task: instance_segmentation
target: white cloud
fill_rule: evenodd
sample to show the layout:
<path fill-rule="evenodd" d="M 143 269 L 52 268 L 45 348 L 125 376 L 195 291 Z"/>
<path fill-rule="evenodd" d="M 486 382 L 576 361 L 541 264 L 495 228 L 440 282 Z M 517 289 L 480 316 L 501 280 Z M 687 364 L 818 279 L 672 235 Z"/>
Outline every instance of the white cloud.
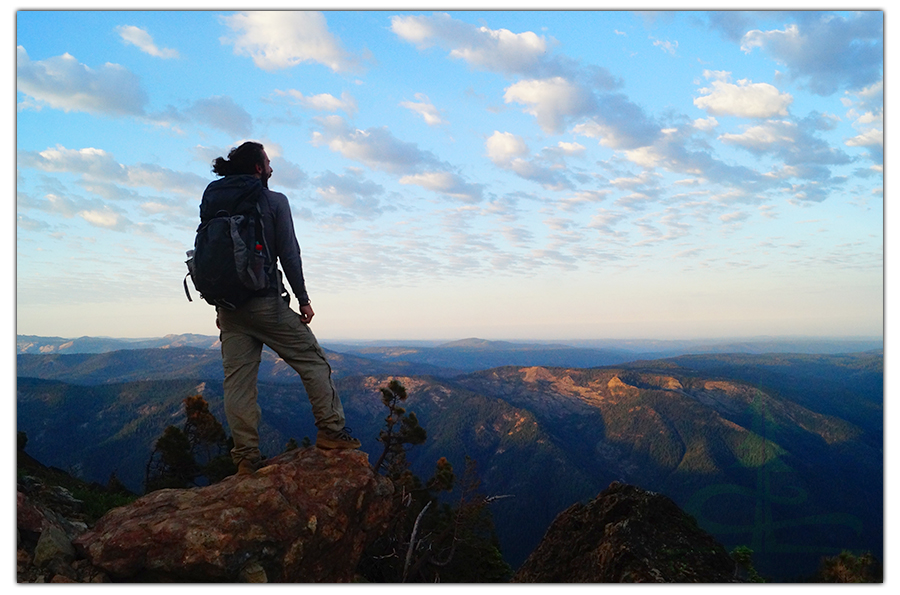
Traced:
<path fill-rule="evenodd" d="M 883 140 L 884 136 L 883 131 L 873 129 L 849 139 L 844 143 L 848 146 L 860 146 L 865 147 L 876 146 L 883 147 Z"/>
<path fill-rule="evenodd" d="M 557 145 L 558 150 L 568 155 L 577 155 L 581 154 L 585 152 L 585 147 L 579 143 L 573 141 L 572 143 L 560 141 Z"/>
<path fill-rule="evenodd" d="M 258 68 L 268 71 L 289 68 L 305 62 L 319 63 L 336 72 L 354 71 L 360 66 L 360 60 L 346 51 L 339 41 L 328 29 L 325 17 L 321 12 L 301 11 L 263 11 L 259 12 L 245 12 L 220 18 L 235 33 L 233 37 L 223 37 L 221 42 L 233 44 L 235 55 L 249 55 Z"/>
<path fill-rule="evenodd" d="M 868 156 L 878 168 L 883 164 L 883 139 L 884 135 L 883 94 L 883 79 L 853 94 L 848 93 L 842 100 L 849 108 L 846 116 L 854 120 L 854 126 L 860 133 L 848 139 L 845 144 L 852 147 L 863 147 L 869 149 Z"/>
<path fill-rule="evenodd" d="M 655 40 L 653 44 L 656 47 L 658 47 L 670 55 L 675 56 L 678 46 L 678 41 L 673 42 L 669 41 Z"/>
<path fill-rule="evenodd" d="M 17 159 L 19 167 L 28 167 L 47 172 L 66 172 L 80 174 L 83 185 L 99 183 L 101 188 L 104 183 L 120 184 L 124 186 L 136 188 L 143 187 L 152 188 L 159 191 L 172 192 L 189 195 L 198 195 L 209 181 L 191 173 L 179 172 L 154 165 L 125 166 L 118 163 L 112 155 L 99 148 L 69 149 L 59 145 L 39 152 L 18 152 Z"/>
<path fill-rule="evenodd" d="M 625 151 L 626 158 L 633 163 L 647 169 L 652 169 L 661 165 L 665 160 L 665 155 L 658 147 L 652 146 L 645 146 L 636 149 Z"/>
<path fill-rule="evenodd" d="M 362 129 L 350 129 L 340 116 L 329 116 L 317 119 L 323 130 L 313 132 L 312 143 L 317 146 L 325 146 L 351 160 L 362 162 L 370 167 L 394 173 L 407 174 L 417 173 L 425 169 L 431 169 L 440 164 L 431 152 L 420 150 L 416 144 L 399 140 L 385 127 Z"/>
<path fill-rule="evenodd" d="M 595 109 L 596 105 L 592 94 L 589 90 L 562 77 L 554 77 L 549 79 L 530 79 L 517 82 L 506 89 L 503 100 L 507 103 L 520 103 L 528 106 L 525 111 L 535 116 L 542 129 L 549 133 L 556 133 L 561 131 L 567 119 L 590 115 Z"/>
<path fill-rule="evenodd" d="M 313 133 L 312 141 L 315 146 L 325 146 L 349 159 L 363 163 L 374 169 L 402 175 L 399 181 L 403 184 L 412 184 L 442 193 L 448 196 L 468 202 L 472 202 L 482 199 L 482 186 L 465 182 L 461 176 L 450 172 L 451 168 L 437 159 L 432 153 L 419 149 L 417 145 L 399 140 L 385 127 L 365 129 L 350 129 L 340 116 L 329 116 L 317 119 L 322 129 Z"/>
<path fill-rule="evenodd" d="M 586 66 L 564 56 L 551 55 L 550 49 L 554 42 L 532 32 L 514 33 L 505 29 L 493 30 L 484 26 L 478 27 L 444 14 L 429 16 L 396 16 L 391 19 L 391 30 L 401 38 L 423 49 L 435 44 L 449 50 L 449 57 L 462 59 L 474 67 L 506 75 L 515 75 L 523 77 L 505 89 L 504 102 L 522 104 L 526 113 L 533 115 L 545 133 L 560 133 L 570 121 L 591 117 L 608 128 L 607 142 L 632 147 L 651 142 L 656 132 L 640 108 L 619 94 L 602 95 L 621 86 L 621 81 L 612 76 L 607 69 L 597 66 Z"/>
<path fill-rule="evenodd" d="M 77 214 L 92 225 L 103 228 L 117 230 L 121 230 L 129 224 L 128 220 L 118 213 L 114 212 L 107 208 L 99 210 L 89 210 L 81 211 Z"/>
<path fill-rule="evenodd" d="M 773 145 L 794 144 L 796 135 L 796 124 L 786 121 L 771 121 L 764 124 L 747 128 L 742 134 L 725 133 L 718 138 L 726 143 L 739 145 L 745 148 L 760 151 L 769 150 Z"/>
<path fill-rule="evenodd" d="M 434 191 L 465 202 L 479 202 L 482 198 L 482 189 L 481 185 L 467 183 L 457 174 L 445 171 L 429 171 L 400 177 L 399 183 L 407 185 L 412 184 Z"/>
<path fill-rule="evenodd" d="M 90 147 L 82 149 L 67 149 L 60 145 L 38 152 L 20 152 L 19 157 L 20 166 L 31 167 L 52 172 L 78 172 L 87 177 L 95 179 L 107 179 L 124 180 L 126 176 L 124 168 L 116 162 L 114 158 L 104 150 Z"/>
<path fill-rule="evenodd" d="M 884 159 L 884 134 L 883 130 L 873 128 L 847 140 L 845 144 L 851 147 L 862 147 L 869 150 L 868 156 L 874 163 L 876 167 L 882 166 Z"/>
<path fill-rule="evenodd" d="M 622 236 L 626 234 L 621 230 L 617 231 L 613 229 L 617 224 L 621 222 L 626 218 L 626 214 L 622 212 L 616 212 L 605 209 L 598 209 L 596 214 L 592 218 L 587 227 L 597 230 L 605 235 Z"/>
<path fill-rule="evenodd" d="M 133 224 L 124 215 L 121 210 L 100 199 L 88 199 L 56 193 L 47 193 L 41 198 L 34 198 L 26 196 L 19 196 L 18 206 L 24 210 L 35 210 L 68 219 L 78 217 L 93 226 L 117 231 L 121 231 Z M 50 226 L 44 221 L 37 226 L 35 220 L 27 220 L 25 228 L 30 229 L 37 228 L 46 229 Z"/>
<path fill-rule="evenodd" d="M 296 103 L 308 109 L 319 111 L 332 112 L 343 111 L 349 115 L 353 115 L 358 111 L 357 103 L 354 97 L 346 91 L 341 93 L 340 99 L 328 93 L 319 94 L 310 96 L 305 96 L 302 92 L 292 89 L 287 91 L 276 90 L 275 94 L 287 96 Z"/>
<path fill-rule="evenodd" d="M 485 144 L 487 151 L 487 156 L 496 164 L 501 165 L 506 164 L 515 158 L 528 155 L 529 151 L 527 146 L 523 138 L 513 133 L 496 131 L 486 140 Z"/>
<path fill-rule="evenodd" d="M 93 69 L 79 62 L 68 53 L 42 61 L 32 61 L 23 47 L 18 45 L 16 53 L 16 90 L 35 100 L 34 108 L 46 104 L 53 108 L 68 112 L 82 112 L 120 116 L 126 115 L 143 116 L 147 97 L 136 76 L 120 65 L 108 63 L 97 69 Z"/>
<path fill-rule="evenodd" d="M 529 151 L 524 139 L 512 133 L 495 131 L 485 142 L 486 153 L 489 158 L 497 166 L 510 171 L 523 178 L 540 184 L 549 189 L 558 190 L 571 187 L 571 183 L 560 170 L 555 170 L 538 163 L 535 159 L 529 158 Z"/>
<path fill-rule="evenodd" d="M 700 150 L 689 148 L 695 146 L 692 136 L 695 130 L 692 126 L 687 126 L 682 129 L 671 131 L 666 134 L 660 134 L 653 144 L 625 151 L 624 156 L 631 162 L 649 171 L 658 167 L 677 174 L 703 178 L 706 182 L 762 193 L 773 183 L 749 167 L 741 165 L 729 165 L 715 158 L 708 147 L 701 146 Z"/>
<path fill-rule="evenodd" d="M 473 65 L 490 70 L 526 72 L 530 71 L 534 63 L 545 54 L 547 47 L 545 40 L 532 32 L 527 32 L 516 34 L 506 29 L 492 30 L 481 26 L 478 30 L 479 39 L 476 43 L 466 47 L 457 47 L 451 51 L 451 56 L 461 58 Z"/>
<path fill-rule="evenodd" d="M 532 32 L 514 33 L 505 29 L 493 30 L 486 27 L 479 27 L 454 19 L 446 13 L 430 16 L 395 16 L 391 18 L 391 30 L 399 37 L 422 48 L 436 44 L 450 50 L 449 56 L 461 59 L 473 66 L 489 71 L 513 74 L 536 74 L 546 57 L 547 45 L 545 38 Z"/>
<path fill-rule="evenodd" d="M 779 92 L 777 88 L 766 83 L 752 83 L 746 80 L 741 80 L 736 84 L 732 84 L 723 80 L 714 80 L 711 88 L 706 87 L 698 90 L 703 95 L 694 100 L 694 105 L 705 110 L 713 115 L 755 118 L 766 118 L 778 115 L 785 116 L 789 113 L 787 109 L 794 100 L 790 94 Z"/>
<path fill-rule="evenodd" d="M 400 105 L 420 115 L 428 125 L 432 126 L 445 123 L 440 114 L 439 110 L 434 106 L 426 95 L 418 92 L 415 96 L 418 102 L 405 101 L 401 102 Z"/>
<path fill-rule="evenodd" d="M 143 52 L 155 57 L 166 59 L 179 57 L 178 51 L 173 49 L 157 47 L 151 35 L 146 31 L 135 26 L 125 25 L 116 28 L 117 32 L 124 41 L 137 47 Z"/>
<path fill-rule="evenodd" d="M 573 194 L 559 201 L 560 206 L 565 210 L 569 210 L 582 205 L 595 203 L 603 201 L 611 194 L 611 190 L 583 190 L 574 192 Z"/>
<path fill-rule="evenodd" d="M 710 117 L 705 119 L 697 119 L 693 121 L 693 126 L 697 129 L 703 131 L 708 131 L 713 129 L 717 127 L 719 123 L 714 117 Z"/>
<path fill-rule="evenodd" d="M 742 211 L 736 211 L 721 215 L 720 220 L 725 223 L 735 223 L 746 220 L 751 216 L 747 213 Z"/>

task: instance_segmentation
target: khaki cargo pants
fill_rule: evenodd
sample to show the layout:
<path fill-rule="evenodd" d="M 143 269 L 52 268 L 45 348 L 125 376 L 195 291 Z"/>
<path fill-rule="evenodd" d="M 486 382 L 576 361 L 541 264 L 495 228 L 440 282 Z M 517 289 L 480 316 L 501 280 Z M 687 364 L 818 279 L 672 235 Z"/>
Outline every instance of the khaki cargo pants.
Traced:
<path fill-rule="evenodd" d="M 339 431 L 346 425 L 343 407 L 331 378 L 331 368 L 313 333 L 309 328 L 281 297 L 273 296 L 252 299 L 239 309 L 232 311 L 219 308 L 217 312 L 224 369 L 224 405 L 226 417 L 234 442 L 232 458 L 236 464 L 246 458 L 254 461 L 260 459 L 258 427 L 261 413 L 257 400 L 257 378 L 263 344 L 267 345 L 300 375 L 310 401 L 317 429 Z"/>

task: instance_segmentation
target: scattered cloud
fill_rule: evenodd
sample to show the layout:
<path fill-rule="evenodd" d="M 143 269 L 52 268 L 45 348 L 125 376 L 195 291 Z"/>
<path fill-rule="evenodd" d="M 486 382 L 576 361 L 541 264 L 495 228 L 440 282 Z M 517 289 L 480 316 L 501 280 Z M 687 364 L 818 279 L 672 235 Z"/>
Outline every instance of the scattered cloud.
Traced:
<path fill-rule="evenodd" d="M 401 102 L 400 105 L 420 115 L 430 127 L 431 126 L 447 123 L 441 117 L 440 112 L 431 102 L 426 94 L 418 93 L 415 96 L 417 102 L 405 101 Z"/>
<path fill-rule="evenodd" d="M 720 220 L 725 223 L 735 223 L 747 220 L 750 216 L 748 212 L 742 211 L 736 211 L 727 213 L 720 216 Z"/>
<path fill-rule="evenodd" d="M 545 38 L 529 31 L 517 34 L 505 29 L 493 30 L 484 26 L 480 27 L 457 20 L 445 13 L 431 16 L 392 16 L 390 29 L 400 38 L 422 49 L 435 45 L 448 49 L 450 57 L 463 60 L 476 68 L 505 74 L 534 75 L 541 72 L 546 58 L 548 43 Z"/>
<path fill-rule="evenodd" d="M 557 145 L 557 150 L 567 155 L 578 155 L 583 154 L 586 150 L 584 146 L 579 143 L 575 142 L 569 142 L 559 141 Z"/>
<path fill-rule="evenodd" d="M 316 119 L 322 129 L 313 132 L 312 141 L 315 146 L 325 146 L 349 159 L 363 163 L 372 168 L 392 173 L 405 174 L 417 173 L 425 169 L 439 168 L 440 162 L 432 153 L 422 150 L 415 144 L 399 140 L 385 127 L 371 128 L 364 130 L 350 128 L 341 116 L 330 116 Z"/>
<path fill-rule="evenodd" d="M 157 47 L 151 35 L 146 31 L 135 26 L 127 25 L 116 27 L 116 31 L 125 43 L 130 44 L 135 46 L 143 52 L 155 57 L 167 59 L 180 57 L 178 51 L 173 49 Z"/>
<path fill-rule="evenodd" d="M 497 166 L 503 169 L 508 170 L 523 178 L 540 184 L 545 188 L 553 190 L 569 189 L 573 186 L 561 170 L 551 168 L 539 163 L 538 159 L 530 157 L 530 152 L 523 138 L 512 133 L 495 131 L 485 142 L 486 153 L 489 159 Z"/>
<path fill-rule="evenodd" d="M 709 131 L 715 129 L 719 124 L 715 117 L 710 117 L 705 119 L 697 119 L 693 121 L 693 126 L 697 129 L 703 131 Z"/>
<path fill-rule="evenodd" d="M 250 56 L 258 68 L 268 71 L 290 68 L 305 62 L 320 63 L 335 72 L 357 71 L 362 65 L 361 59 L 345 50 L 340 41 L 329 30 L 324 16 L 321 12 L 303 11 L 255 11 L 220 17 L 222 22 L 232 30 L 233 35 L 220 38 L 223 43 L 233 45 L 235 54 Z"/>
<path fill-rule="evenodd" d="M 746 32 L 741 41 L 741 49 L 748 54 L 758 47 L 769 54 L 776 60 L 786 65 L 791 79 L 805 85 L 811 92 L 824 96 L 831 95 L 841 89 L 860 89 L 879 81 L 883 76 L 884 31 L 882 11 L 860 11 L 845 17 L 832 13 L 804 12 L 792 13 L 795 22 L 782 29 L 764 31 L 757 29 Z"/>
<path fill-rule="evenodd" d="M 847 154 L 833 147 L 815 134 L 820 130 L 829 126 L 815 114 L 796 122 L 781 120 L 771 120 L 759 125 L 748 127 L 741 134 L 725 133 L 718 138 L 724 143 L 739 146 L 757 155 L 768 154 L 782 159 L 784 164 L 791 167 L 792 174 L 797 177 L 824 181 L 831 176 L 828 166 L 849 164 L 852 160 Z"/>
<path fill-rule="evenodd" d="M 882 130 L 870 129 L 854 137 L 847 140 L 845 144 L 851 147 L 863 147 L 869 149 L 869 156 L 877 164 L 883 164 L 883 156 L 884 134 Z"/>
<path fill-rule="evenodd" d="M 358 109 L 357 103 L 354 97 L 346 91 L 341 93 L 341 97 L 339 98 L 327 93 L 323 93 L 311 96 L 305 95 L 300 91 L 291 89 L 286 91 L 275 90 L 275 94 L 288 97 L 292 102 L 305 108 L 317 111 L 332 112 L 343 111 L 351 116 L 355 115 Z"/>
<path fill-rule="evenodd" d="M 654 46 L 659 48 L 666 53 L 667 53 L 675 57 L 678 46 L 678 41 L 673 42 L 669 41 L 655 40 L 653 43 Z"/>
<path fill-rule="evenodd" d="M 39 152 L 21 151 L 17 154 L 18 167 L 29 167 L 46 172 L 79 174 L 84 183 L 111 183 L 136 188 L 143 187 L 165 192 L 196 196 L 206 185 L 208 181 L 192 173 L 179 172 L 153 165 L 124 166 L 118 163 L 112 155 L 99 148 L 69 149 L 59 145 Z"/>
<path fill-rule="evenodd" d="M 479 184 L 467 183 L 460 175 L 447 171 L 429 171 L 405 176 L 398 179 L 401 184 L 410 184 L 419 186 L 465 202 L 472 203 L 482 200 L 483 187 Z"/>
<path fill-rule="evenodd" d="M 400 175 L 399 183 L 417 185 L 466 202 L 474 202 L 482 199 L 482 185 L 468 183 L 447 164 L 440 161 L 433 153 L 420 149 L 416 144 L 403 141 L 397 138 L 385 127 L 365 129 L 351 129 L 340 116 L 329 116 L 317 119 L 321 129 L 313 132 L 312 141 L 315 146 L 325 146 L 347 158 L 364 164 L 373 169 Z"/>
<path fill-rule="evenodd" d="M 790 94 L 779 92 L 777 88 L 767 83 L 752 83 L 747 80 L 739 80 L 736 85 L 721 79 L 721 73 L 705 72 L 706 78 L 718 78 L 712 82 L 712 86 L 699 89 L 701 96 L 694 100 L 694 105 L 705 110 L 713 116 L 735 116 L 749 118 L 766 118 L 778 115 L 784 116 L 788 115 L 788 108 L 794 100 Z"/>
<path fill-rule="evenodd" d="M 739 196 L 759 196 L 773 186 L 773 181 L 767 179 L 752 168 L 744 165 L 732 165 L 714 157 L 711 149 L 702 145 L 698 148 L 694 147 L 692 142 L 693 126 L 686 126 L 680 129 L 669 129 L 666 133 L 662 134 L 650 145 L 623 152 L 626 159 L 648 171 L 659 169 L 677 174 L 703 178 L 707 182 L 738 190 Z"/>
<path fill-rule="evenodd" d="M 338 174 L 328 171 L 314 179 L 312 183 L 316 188 L 316 193 L 319 199 L 326 203 L 340 206 L 349 210 L 358 215 L 370 217 L 380 214 L 382 210 L 378 196 L 383 195 L 385 191 L 384 187 L 372 181 L 365 179 L 360 171 L 349 168 L 345 174 Z"/>
<path fill-rule="evenodd" d="M 16 57 L 16 90 L 31 99 L 19 104 L 19 109 L 30 108 L 39 109 L 43 104 L 67 112 L 85 112 L 94 114 L 118 116 L 142 116 L 148 99 L 137 77 L 121 65 L 107 63 L 95 70 L 79 62 L 68 53 L 41 61 L 32 61 L 23 46 L 17 46 Z"/>
<path fill-rule="evenodd" d="M 533 116 L 546 134 L 558 134 L 570 126 L 601 139 L 601 144 L 615 148 L 633 148 L 651 143 L 658 133 L 658 126 L 648 118 L 640 107 L 621 94 L 613 91 L 622 85 L 607 69 L 596 66 L 586 66 L 550 51 L 556 43 L 532 32 L 517 33 L 480 27 L 454 19 L 446 14 L 428 16 L 396 16 L 392 18 L 391 30 L 401 38 L 423 49 L 436 45 L 448 49 L 450 57 L 461 59 L 476 68 L 509 76 L 522 77 L 505 88 L 503 99 L 505 103 L 524 106 L 523 111 Z"/>
<path fill-rule="evenodd" d="M 34 210 L 68 219 L 78 217 L 92 226 L 121 232 L 131 225 L 131 221 L 125 216 L 122 209 L 101 199 L 88 199 L 76 196 L 54 193 L 48 193 L 39 198 L 19 196 L 18 206 L 26 210 Z"/>
<path fill-rule="evenodd" d="M 612 192 L 609 188 L 604 190 L 582 190 L 573 192 L 572 194 L 560 200 L 558 203 L 563 210 L 570 210 L 590 204 L 601 202 L 607 199 Z"/>
<path fill-rule="evenodd" d="M 487 139 L 485 144 L 487 151 L 487 155 L 495 164 L 500 165 L 507 163 L 515 158 L 525 156 L 529 154 L 529 150 L 524 140 L 521 136 L 507 132 L 494 131 L 491 137 Z"/>
<path fill-rule="evenodd" d="M 860 147 L 868 149 L 867 157 L 873 161 L 875 167 L 883 166 L 884 159 L 883 150 L 884 140 L 883 91 L 883 79 L 855 93 L 849 93 L 842 100 L 848 108 L 847 117 L 853 120 L 854 126 L 860 133 L 846 140 L 845 145 L 852 147 Z"/>
<path fill-rule="evenodd" d="M 592 93 L 586 88 L 562 77 L 539 80 L 535 79 L 519 81 L 506 89 L 503 100 L 507 103 L 517 103 L 526 105 L 525 111 L 534 116 L 543 130 L 548 133 L 557 133 L 562 131 L 567 120 L 590 115 L 596 111 L 596 104 Z"/>
<path fill-rule="evenodd" d="M 221 130 L 235 137 L 248 137 L 252 130 L 252 116 L 244 109 L 235 103 L 232 98 L 225 96 L 216 96 L 195 101 L 185 112 L 191 118 L 207 126 Z"/>
<path fill-rule="evenodd" d="M 641 107 L 629 100 L 626 96 L 616 93 L 611 93 L 598 98 L 596 113 L 586 122 L 571 128 L 574 133 L 598 139 L 601 145 L 614 149 L 627 150 L 651 145 L 658 139 L 661 133 L 659 125 L 648 116 Z"/>
<path fill-rule="evenodd" d="M 758 20 L 758 13 L 755 18 L 753 12 L 745 11 L 727 10 L 729 11 L 711 11 L 707 13 L 708 21 L 708 25 L 711 30 L 719 31 L 723 37 L 732 42 L 739 43 L 746 33 L 751 30 Z"/>

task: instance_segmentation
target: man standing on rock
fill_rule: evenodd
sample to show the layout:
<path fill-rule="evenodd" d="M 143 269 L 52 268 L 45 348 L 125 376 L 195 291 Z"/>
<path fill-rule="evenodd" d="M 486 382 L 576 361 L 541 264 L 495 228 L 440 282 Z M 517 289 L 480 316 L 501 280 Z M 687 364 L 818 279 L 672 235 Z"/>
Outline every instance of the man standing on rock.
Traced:
<path fill-rule="evenodd" d="M 263 344 L 267 345 L 300 375 L 311 403 L 317 429 L 316 446 L 325 449 L 353 449 L 361 447 L 360 441 L 349 435 L 341 402 L 332 380 L 330 366 L 309 325 L 314 315 L 305 286 L 299 245 L 295 233 L 287 196 L 267 189 L 273 171 L 263 145 L 255 142 L 246 142 L 229 152 L 227 159 L 219 157 L 213 161 L 212 171 L 221 177 L 207 187 L 204 198 L 228 198 L 230 193 L 246 192 L 247 183 L 256 183 L 255 178 L 262 184 L 259 202 L 263 225 L 263 234 L 273 260 L 278 259 L 298 303 L 299 314 L 289 307 L 289 297 L 282 284 L 280 271 L 270 279 L 269 286 L 256 292 L 250 300 L 234 310 L 217 306 L 217 323 L 220 333 L 224 372 L 224 402 L 226 418 L 234 440 L 232 458 L 238 467 L 238 474 L 251 474 L 261 466 L 258 429 L 261 411 L 257 401 L 257 378 Z"/>

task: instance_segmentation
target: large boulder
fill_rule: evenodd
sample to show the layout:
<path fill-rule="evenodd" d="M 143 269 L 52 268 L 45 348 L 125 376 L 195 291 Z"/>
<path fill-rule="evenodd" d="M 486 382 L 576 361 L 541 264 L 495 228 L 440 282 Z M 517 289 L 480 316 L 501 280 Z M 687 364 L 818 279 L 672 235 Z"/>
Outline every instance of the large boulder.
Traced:
<path fill-rule="evenodd" d="M 364 547 L 384 530 L 391 511 L 393 487 L 389 480 L 373 472 L 365 453 L 358 451 L 325 451 L 314 448 L 294 449 L 268 461 L 268 465 L 251 475 L 233 476 L 208 487 L 189 489 L 166 489 L 153 492 L 126 506 L 112 510 L 74 542 L 80 553 L 116 581 L 237 582 L 350 582 Z"/>
<path fill-rule="evenodd" d="M 587 504 L 576 504 L 559 514 L 547 531 L 542 541 L 516 573 L 512 582 L 533 583 L 588 583 L 679 582 L 716 583 L 736 582 L 735 564 L 722 545 L 696 525 L 696 521 L 666 496 L 614 481 L 609 487 Z"/>

